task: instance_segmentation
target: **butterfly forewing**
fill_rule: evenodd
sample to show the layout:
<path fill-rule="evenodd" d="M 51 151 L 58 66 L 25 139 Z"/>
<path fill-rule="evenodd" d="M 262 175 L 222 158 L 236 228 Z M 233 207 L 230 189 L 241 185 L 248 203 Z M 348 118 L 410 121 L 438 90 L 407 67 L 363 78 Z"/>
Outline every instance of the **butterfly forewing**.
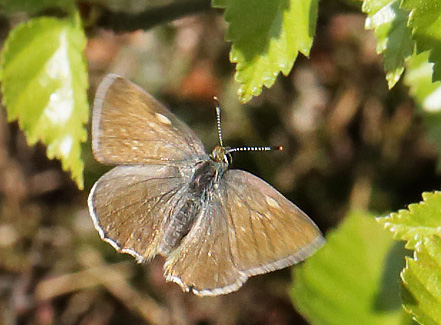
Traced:
<path fill-rule="evenodd" d="M 203 145 L 193 131 L 180 121 L 160 103 L 136 85 L 125 79 L 116 75 L 110 74 L 103 80 L 98 89 L 94 104 L 92 126 L 92 147 L 96 159 L 103 163 L 112 164 L 161 163 L 176 163 L 197 159 L 205 154 Z"/>
<path fill-rule="evenodd" d="M 158 246 L 163 237 L 163 229 L 170 221 L 179 200 L 185 193 L 185 186 L 188 180 L 184 171 L 173 166 L 155 165 L 145 166 L 119 166 L 102 176 L 96 183 L 89 196 L 89 209 L 95 225 L 102 238 L 110 243 L 117 249 L 135 256 L 140 261 L 148 260 L 156 255 Z"/>
<path fill-rule="evenodd" d="M 303 260 L 323 245 L 324 241 L 320 231 L 307 215 L 268 184 L 252 174 L 239 170 L 228 170 L 221 181 L 220 187 L 223 192 L 222 199 L 224 203 L 223 205 L 228 224 L 228 231 L 232 258 L 236 267 L 248 276 L 267 272 L 285 267 Z"/>

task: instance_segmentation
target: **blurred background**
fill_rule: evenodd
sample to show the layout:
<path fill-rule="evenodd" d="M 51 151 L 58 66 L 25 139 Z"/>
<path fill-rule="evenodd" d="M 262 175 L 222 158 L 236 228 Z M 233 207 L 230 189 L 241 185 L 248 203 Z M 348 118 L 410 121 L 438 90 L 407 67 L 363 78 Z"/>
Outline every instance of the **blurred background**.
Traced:
<path fill-rule="evenodd" d="M 290 75 L 279 79 L 273 87 L 243 107 L 237 100 L 233 66 L 228 59 L 230 44 L 224 41 L 226 26 L 219 9 L 177 20 L 144 32 L 118 33 L 90 26 L 87 30 L 89 40 L 86 53 L 90 76 L 90 103 L 100 81 L 109 72 L 117 73 L 135 82 L 152 94 L 197 132 L 209 152 L 218 143 L 213 96 L 218 96 L 223 110 L 222 122 L 224 141 L 228 146 L 263 145 L 279 145 L 285 148 L 282 152 L 240 153 L 234 155 L 233 167 L 247 170 L 266 180 L 307 213 L 325 233 L 339 224 L 348 211 L 366 209 L 382 215 L 421 200 L 421 192 L 439 188 L 441 178 L 436 173 L 435 147 L 426 139 L 424 127 L 402 82 L 389 92 L 385 79 L 381 57 L 375 53 L 376 41 L 372 32 L 363 30 L 365 18 L 357 7 L 345 1 L 324 1 L 320 3 L 318 25 L 310 58 L 299 56 Z M 146 323 L 201 324 L 305 324 L 287 295 L 292 281 L 290 268 L 251 278 L 238 292 L 215 298 L 203 298 L 183 293 L 176 284 L 166 283 L 162 275 L 163 259 L 157 258 L 147 265 L 140 265 L 130 256 L 116 253 L 110 245 L 102 241 L 94 228 L 87 209 L 87 197 L 92 184 L 111 167 L 99 165 L 93 158 L 89 142 L 83 145 L 86 187 L 84 191 L 79 191 L 57 161 L 48 160 L 43 145 L 29 147 L 16 122 L 9 125 L 3 108 L 0 117 L 0 324 L 141 324 Z M 167 1 L 114 1 L 94 1 L 112 10 L 141 11 Z M 10 28 L 23 18 L 1 18 L 0 35 L 2 44 Z M 90 2 L 83 2 L 83 9 L 87 10 Z"/>

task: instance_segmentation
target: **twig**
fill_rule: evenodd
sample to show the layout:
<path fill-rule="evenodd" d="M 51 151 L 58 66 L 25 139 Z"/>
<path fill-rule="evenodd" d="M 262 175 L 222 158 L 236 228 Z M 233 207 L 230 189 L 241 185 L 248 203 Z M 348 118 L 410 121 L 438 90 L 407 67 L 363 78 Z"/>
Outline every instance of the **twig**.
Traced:
<path fill-rule="evenodd" d="M 88 249 L 83 251 L 80 263 L 89 269 L 94 270 L 94 278 L 100 281 L 103 286 L 113 295 L 121 301 L 127 308 L 140 315 L 150 324 L 169 324 L 169 317 L 167 310 L 146 293 L 142 293 L 133 287 L 123 275 L 109 266 L 95 250 Z M 108 275 L 103 278 L 103 272 L 96 268 L 100 266 L 104 266 L 108 269 L 104 272 Z M 114 281 L 119 277 L 120 277 L 120 281 Z"/>
<path fill-rule="evenodd" d="M 58 296 L 96 286 L 102 285 L 113 295 L 117 298 L 129 309 L 138 314 L 151 324 L 168 324 L 170 318 L 165 308 L 158 303 L 151 297 L 145 293 L 138 292 L 127 280 L 132 277 L 133 273 L 129 263 L 122 263 L 111 265 L 104 262 L 97 253 L 92 250 L 86 250 L 81 261 L 86 270 L 74 273 L 62 275 L 43 280 L 37 285 L 36 292 L 36 297 L 37 301 L 50 300 Z"/>
<path fill-rule="evenodd" d="M 51 277 L 43 280 L 36 286 L 36 299 L 39 301 L 46 300 L 50 300 L 58 296 L 100 285 L 104 282 L 120 282 L 132 276 L 132 272 L 128 263 L 122 263 L 114 265 L 104 265 L 91 268 L 83 271 Z M 98 274 L 102 275 L 99 277 L 95 276 Z"/>
<path fill-rule="evenodd" d="M 211 0 L 188 0 L 186 1 L 181 1 L 158 7 L 150 8 L 140 13 L 134 14 L 122 12 L 113 12 L 107 9 L 103 9 L 101 16 L 97 19 L 96 25 L 102 27 L 114 30 L 116 32 L 128 32 L 140 29 L 146 30 L 163 23 L 171 21 L 184 16 L 193 14 L 204 11 L 208 11 L 211 7 Z"/>

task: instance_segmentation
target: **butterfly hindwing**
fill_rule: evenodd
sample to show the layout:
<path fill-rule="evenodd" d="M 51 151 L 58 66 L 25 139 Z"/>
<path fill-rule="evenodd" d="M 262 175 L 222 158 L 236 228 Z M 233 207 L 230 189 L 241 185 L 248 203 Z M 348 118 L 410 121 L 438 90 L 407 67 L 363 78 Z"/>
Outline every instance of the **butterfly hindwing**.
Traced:
<path fill-rule="evenodd" d="M 188 234 L 182 241 L 180 245 L 169 255 L 164 266 L 166 279 L 177 283 L 182 287 L 184 291 L 191 291 L 197 295 L 206 296 L 213 296 L 221 294 L 226 294 L 238 290 L 246 280 L 247 276 L 236 268 L 232 259 L 228 234 L 228 225 L 221 202 L 218 191 L 212 193 L 198 217 L 196 222 Z"/>
<path fill-rule="evenodd" d="M 308 216 L 271 186 L 259 178 L 247 172 L 239 170 L 228 170 L 224 175 L 220 187 L 223 191 L 224 210 L 228 223 L 228 231 L 232 258 L 236 267 L 248 276 L 264 273 L 291 265 L 303 260 L 323 245 L 324 241 L 320 231 Z"/>
<path fill-rule="evenodd" d="M 160 165 L 148 165 L 146 166 L 118 166 L 101 177 L 94 186 L 89 196 L 89 208 L 95 227 L 99 232 L 101 237 L 108 242 L 118 250 L 133 255 L 140 261 L 148 260 L 154 257 L 157 253 L 158 246 L 163 238 L 164 228 L 169 222 L 173 215 L 178 202 L 185 193 L 185 186 L 188 180 L 177 167 Z"/>

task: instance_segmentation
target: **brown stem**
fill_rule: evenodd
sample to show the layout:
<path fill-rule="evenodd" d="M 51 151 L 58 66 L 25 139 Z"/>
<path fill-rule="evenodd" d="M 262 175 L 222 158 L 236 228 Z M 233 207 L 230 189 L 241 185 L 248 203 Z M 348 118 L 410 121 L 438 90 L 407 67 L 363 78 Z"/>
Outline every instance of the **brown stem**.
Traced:
<path fill-rule="evenodd" d="M 147 9 L 143 12 L 135 14 L 122 12 L 113 12 L 107 9 L 103 9 L 103 11 L 96 23 L 98 26 L 113 30 L 116 32 L 128 32 L 140 29 L 146 30 L 163 23 L 171 21 L 184 16 L 193 14 L 211 9 L 211 0 L 187 0 L 173 3 L 166 5 Z"/>

